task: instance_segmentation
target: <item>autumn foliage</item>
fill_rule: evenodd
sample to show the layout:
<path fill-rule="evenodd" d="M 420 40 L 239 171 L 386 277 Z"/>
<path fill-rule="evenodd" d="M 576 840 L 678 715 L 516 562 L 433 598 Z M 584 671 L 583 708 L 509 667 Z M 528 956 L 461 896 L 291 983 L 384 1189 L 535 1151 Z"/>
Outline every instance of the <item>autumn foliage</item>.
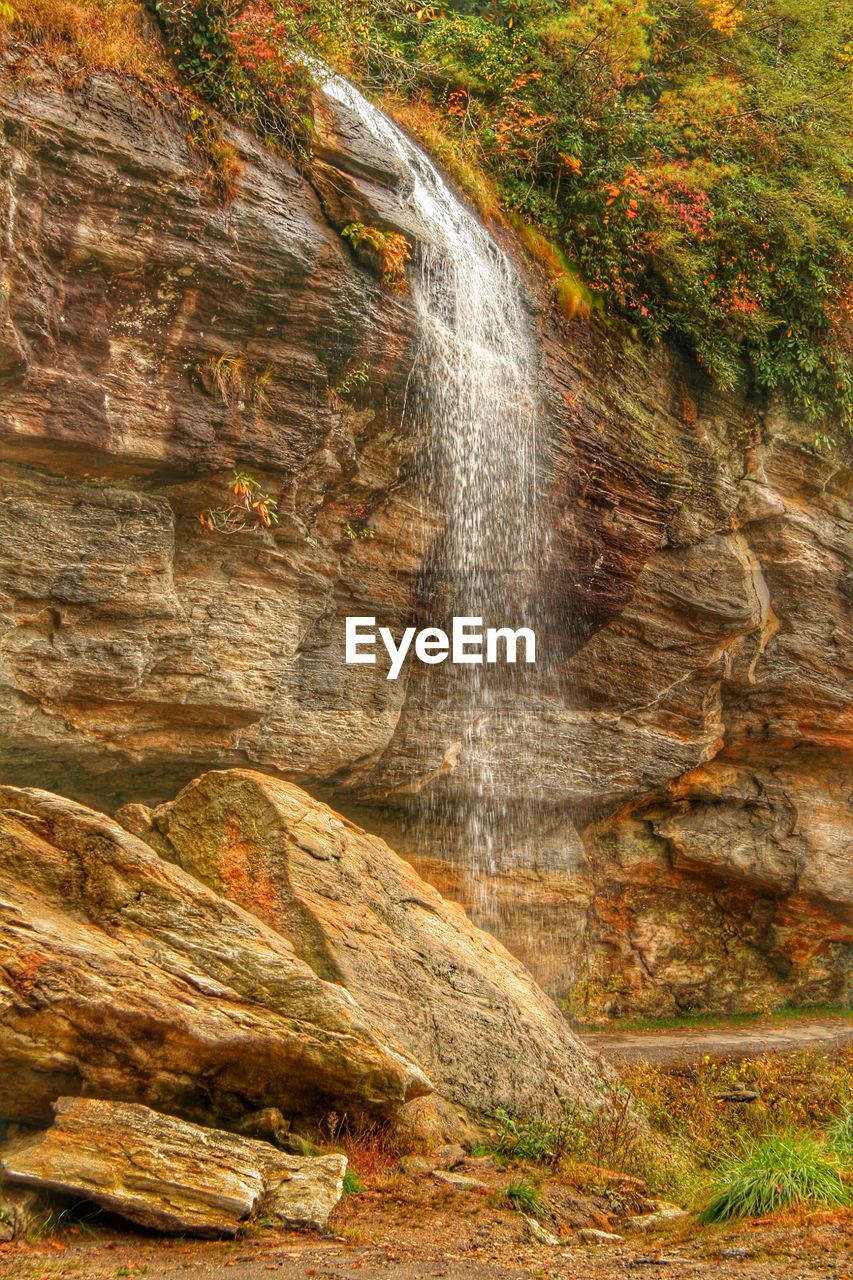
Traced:
<path fill-rule="evenodd" d="M 452 172 L 484 213 L 502 214 L 551 260 L 555 303 L 568 318 L 589 307 L 589 298 L 624 318 L 646 342 L 668 341 L 696 358 L 724 389 L 740 384 L 759 397 L 781 391 L 807 416 L 853 422 L 853 348 L 849 281 L 853 270 L 853 11 L 844 0 L 482 0 L 428 4 L 413 0 L 155 0 L 168 51 L 189 89 L 301 162 L 311 153 L 311 58 L 326 60 L 397 112 Z M 18 10 L 17 22 L 45 40 L 53 29 L 97 63 L 116 24 L 142 8 L 130 0 L 11 0 L 0 11 Z M 404 288 L 404 245 L 384 244 L 376 251 L 391 264 L 385 282 Z"/>

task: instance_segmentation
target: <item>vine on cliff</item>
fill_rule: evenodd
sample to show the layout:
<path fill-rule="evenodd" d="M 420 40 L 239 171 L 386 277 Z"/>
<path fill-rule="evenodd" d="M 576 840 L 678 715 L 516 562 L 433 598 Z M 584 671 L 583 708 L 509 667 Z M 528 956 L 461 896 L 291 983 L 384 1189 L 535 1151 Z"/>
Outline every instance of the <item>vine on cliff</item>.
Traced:
<path fill-rule="evenodd" d="M 405 272 L 405 263 L 410 259 L 411 251 L 405 236 L 398 232 L 384 231 L 377 227 L 358 222 L 354 222 L 345 226 L 341 233 L 343 237 L 349 240 L 355 250 L 366 244 L 378 257 L 381 264 L 382 280 L 386 287 L 395 292 L 403 294 L 408 293 L 408 283 Z"/>
<path fill-rule="evenodd" d="M 156 9 L 165 34 L 169 51 L 179 71 L 205 98 L 295 157 L 305 153 L 311 126 L 306 98 L 311 78 L 294 45 L 292 25 L 286 22 L 270 0 L 163 0 L 156 0 Z"/>

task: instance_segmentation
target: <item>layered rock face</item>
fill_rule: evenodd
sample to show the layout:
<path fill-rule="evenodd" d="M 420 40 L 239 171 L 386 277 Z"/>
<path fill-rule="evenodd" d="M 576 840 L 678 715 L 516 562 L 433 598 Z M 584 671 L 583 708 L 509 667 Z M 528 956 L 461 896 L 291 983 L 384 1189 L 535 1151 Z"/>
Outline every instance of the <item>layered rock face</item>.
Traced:
<path fill-rule="evenodd" d="M 425 1073 L 341 988 L 319 978 L 282 935 L 204 887 L 105 816 L 43 791 L 0 788 L 0 830 L 2 903 L 0 1043 L 4 1065 L 0 1089 L 0 1117 L 37 1125 L 48 1119 L 57 1096 L 76 1093 L 134 1101 L 187 1116 L 232 1123 L 258 1108 L 275 1106 L 289 1115 L 314 1115 L 333 1106 L 389 1116 L 409 1100 L 433 1092 Z"/>
<path fill-rule="evenodd" d="M 292 941 L 298 955 L 323 979 L 343 985 L 375 1024 L 390 1033 L 423 1068 L 443 1101 L 478 1117 L 499 1108 L 560 1116 L 560 1097 L 594 1100 L 595 1073 L 558 1011 L 525 970 L 495 939 L 473 926 L 460 907 L 446 901 L 386 845 L 292 785 L 248 770 L 203 775 L 153 814 L 159 849 L 214 891 L 239 903 Z"/>
<path fill-rule="evenodd" d="M 540 349 L 542 492 L 550 531 L 537 597 L 538 669 L 505 689 L 487 724 L 463 722 L 453 669 L 410 669 L 395 683 L 378 666 L 344 666 L 343 616 L 368 615 L 396 629 L 438 608 L 421 575 L 442 512 L 427 503 L 402 405 L 416 338 L 410 301 L 384 291 L 333 230 L 355 217 L 418 233 L 402 216 L 393 166 L 344 118 L 321 113 L 317 163 L 306 179 L 233 130 L 244 166 L 238 189 L 223 207 L 176 107 L 97 76 L 68 93 L 44 71 L 4 92 L 2 176 L 6 234 L 0 307 L 0 411 L 5 497 L 1 505 L 3 778 L 17 785 L 52 787 L 108 809 L 129 801 L 162 802 L 202 769 L 254 765 L 321 791 L 380 830 L 439 887 L 466 899 L 458 832 L 423 821 L 423 809 L 471 806 L 485 775 L 497 780 L 514 839 L 495 854 L 494 892 L 480 915 L 560 995 L 587 971 L 614 1008 L 649 1010 L 847 997 L 851 963 L 851 538 L 849 449 L 843 437 L 826 453 L 782 408 L 721 396 L 664 350 L 651 354 L 582 322 L 557 319 L 535 280 L 529 300 Z M 278 497 L 282 523 L 271 533 L 205 534 L 197 513 L 225 504 L 231 467 L 245 467 Z M 363 366 L 369 383 L 346 383 Z"/>
<path fill-rule="evenodd" d="M 0 787 L 0 1054 L 0 1119 L 43 1126 L 61 1098 L 79 1095 L 99 1102 L 93 1116 L 60 1107 L 54 1137 L 26 1151 L 58 1159 L 70 1142 L 67 1182 L 73 1185 L 78 1149 L 73 1134 L 109 1123 L 111 1102 L 140 1104 L 117 1123 L 150 1130 L 147 1108 L 280 1141 L 285 1121 L 322 1122 L 331 1114 L 392 1121 L 427 1138 L 461 1135 L 502 1106 L 559 1117 L 563 1097 L 594 1105 L 599 1072 L 556 1008 L 518 961 L 421 879 L 389 848 L 295 786 L 247 770 L 202 776 L 149 818 L 141 806 L 128 806 L 121 819 L 143 831 L 146 841 L 100 813 L 47 792 Z M 191 1145 L 186 1133 L 175 1131 L 177 1145 Z M 24 1166 L 15 1162 L 12 1177 L 25 1178 Z M 428 1108 L 412 1105 L 435 1094 Z"/>

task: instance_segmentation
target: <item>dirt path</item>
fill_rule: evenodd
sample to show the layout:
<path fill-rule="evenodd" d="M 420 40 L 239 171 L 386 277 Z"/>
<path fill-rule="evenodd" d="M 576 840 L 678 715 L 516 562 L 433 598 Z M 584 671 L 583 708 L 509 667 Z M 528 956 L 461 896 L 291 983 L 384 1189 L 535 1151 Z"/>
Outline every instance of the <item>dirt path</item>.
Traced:
<path fill-rule="evenodd" d="M 633 1062 L 643 1060 L 656 1064 L 667 1064 L 682 1060 L 696 1060 L 708 1055 L 712 1058 L 745 1058 L 772 1051 L 786 1053 L 816 1045 L 831 1048 L 839 1048 L 853 1043 L 853 1023 L 837 1019 L 821 1021 L 802 1021 L 779 1025 L 758 1023 L 747 1027 L 682 1029 L 641 1032 L 610 1032 L 580 1033 L 581 1039 L 594 1050 L 612 1061 Z"/>
<path fill-rule="evenodd" d="M 662 1276 L 674 1280 L 846 1280 L 853 1260 L 853 1215 L 822 1214 L 780 1225 L 753 1224 L 735 1229 L 697 1233 L 694 1227 L 664 1236 L 627 1238 L 619 1243 L 550 1247 L 533 1242 L 520 1215 L 498 1212 L 481 1197 L 460 1194 L 419 1205 L 416 1217 L 401 1211 L 403 1197 L 372 1197 L 347 1219 L 347 1240 L 272 1234 L 233 1242 L 163 1241 L 132 1234 L 103 1232 L 93 1239 L 67 1239 L 36 1245 L 0 1245 L 0 1275 L 8 1280 L 107 1280 L 113 1277 L 145 1277 L 149 1280 L 266 1280 L 274 1272 L 283 1280 L 433 1280 L 543 1280 L 612 1280 Z"/>

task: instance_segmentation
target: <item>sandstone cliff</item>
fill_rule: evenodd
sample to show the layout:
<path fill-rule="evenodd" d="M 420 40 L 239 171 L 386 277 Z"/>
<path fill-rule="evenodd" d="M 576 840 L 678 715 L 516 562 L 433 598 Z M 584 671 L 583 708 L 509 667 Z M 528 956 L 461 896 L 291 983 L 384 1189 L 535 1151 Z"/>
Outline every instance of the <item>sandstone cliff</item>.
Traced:
<path fill-rule="evenodd" d="M 415 441 L 401 417 L 415 334 L 411 306 L 357 262 L 335 228 L 366 208 L 395 218 L 395 172 L 344 119 L 327 118 L 314 171 L 305 178 L 241 133 L 228 133 L 244 167 L 233 199 L 223 205 L 175 102 L 98 75 L 66 85 L 55 71 L 31 64 L 27 77 L 5 75 L 0 175 L 4 238 L 0 306 L 0 432 L 2 436 L 2 778 L 13 785 L 48 787 L 102 807 L 164 800 L 206 767 L 259 766 L 360 810 L 441 887 L 461 894 L 454 827 L 405 829 L 420 805 L 465 809 L 484 770 L 499 779 L 507 812 L 538 802 L 531 828 L 501 855 L 486 920 L 555 992 L 566 994 L 587 965 L 615 1007 L 659 1009 L 847 996 L 853 952 L 850 791 L 851 547 L 849 448 L 815 451 L 813 430 L 771 405 L 716 394 L 693 368 L 580 320 L 567 324 L 552 312 L 546 288 L 531 277 L 529 307 L 539 335 L 543 493 L 551 532 L 536 610 L 546 659 L 524 691 L 524 716 L 536 712 L 537 741 L 518 733 L 517 690 L 488 729 L 460 723 L 453 673 L 388 682 L 382 667 L 344 667 L 342 617 L 368 613 L 395 627 L 425 610 L 422 569 L 442 512 L 424 508 Z M 282 523 L 271 533 L 206 534 L 197 514 L 224 501 L 232 466 L 248 468 L 278 500 Z M 369 381 L 348 386 L 348 374 L 364 367 Z"/>

